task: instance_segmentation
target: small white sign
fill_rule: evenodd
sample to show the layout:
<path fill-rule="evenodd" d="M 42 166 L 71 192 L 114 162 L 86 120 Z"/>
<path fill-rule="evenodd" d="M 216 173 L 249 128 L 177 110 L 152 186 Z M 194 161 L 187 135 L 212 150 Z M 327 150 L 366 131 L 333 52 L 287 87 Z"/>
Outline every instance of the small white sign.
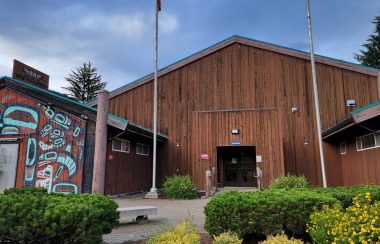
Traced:
<path fill-rule="evenodd" d="M 261 155 L 257 155 L 256 158 L 256 162 L 260 162 L 258 163 L 262 162 L 262 156 Z"/>

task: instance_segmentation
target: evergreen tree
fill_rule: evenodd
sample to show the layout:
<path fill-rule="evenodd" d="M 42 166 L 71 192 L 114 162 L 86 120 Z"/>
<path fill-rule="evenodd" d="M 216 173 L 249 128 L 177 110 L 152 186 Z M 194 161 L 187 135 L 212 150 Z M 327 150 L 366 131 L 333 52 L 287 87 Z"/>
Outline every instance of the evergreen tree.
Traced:
<path fill-rule="evenodd" d="M 366 42 L 362 46 L 366 49 L 364 50 L 360 50 L 361 54 L 354 54 L 355 59 L 357 60 L 364 65 L 373 67 L 378 68 L 380 68 L 380 16 L 377 16 L 372 23 L 375 24 L 375 29 L 373 33 L 369 37 Z"/>
<path fill-rule="evenodd" d="M 96 74 L 97 69 L 92 66 L 91 62 L 85 62 L 82 67 L 77 68 L 76 71 L 70 71 L 72 72 L 69 76 L 64 78 L 70 83 L 68 87 L 61 87 L 69 92 L 69 96 L 74 99 L 80 102 L 86 102 L 96 97 L 99 91 L 106 87 L 107 82 L 102 82 L 101 75 Z"/>

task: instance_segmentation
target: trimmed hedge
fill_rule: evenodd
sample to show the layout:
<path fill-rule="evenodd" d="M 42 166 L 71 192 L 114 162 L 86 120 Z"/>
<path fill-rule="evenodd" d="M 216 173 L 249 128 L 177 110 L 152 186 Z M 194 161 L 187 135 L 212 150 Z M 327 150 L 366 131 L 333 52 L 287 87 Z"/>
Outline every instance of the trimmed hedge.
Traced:
<path fill-rule="evenodd" d="M 236 233 L 241 237 L 251 234 L 263 235 L 267 235 L 279 233 L 283 231 L 290 233 L 304 235 L 307 223 L 312 212 L 317 209 L 321 209 L 323 205 L 330 205 L 337 204 L 338 200 L 328 195 L 310 191 L 288 190 L 289 191 L 279 190 L 269 190 L 260 192 L 228 192 L 223 194 L 219 194 L 209 201 L 204 210 L 206 217 L 205 228 L 210 235 L 218 235 L 224 232 L 231 231 Z"/>
<path fill-rule="evenodd" d="M 329 188 L 323 189 L 325 188 L 314 188 L 308 189 L 315 192 L 327 194 L 337 199 L 341 204 L 343 208 L 347 208 L 351 205 L 354 198 L 356 196 L 360 194 L 370 193 L 373 201 L 380 201 L 380 186 L 370 185 L 361 185 L 359 186 L 353 186 L 347 187 L 349 186 L 343 187 Z"/>
<path fill-rule="evenodd" d="M 0 195 L 0 240 L 10 240 L 11 242 L 28 243 L 101 243 L 102 239 L 102 234 L 111 232 L 112 228 L 117 225 L 119 216 L 117 209 L 117 205 L 111 198 L 98 195 L 80 194 L 71 194 L 67 195 L 59 194 L 47 194 L 46 190 L 33 188 L 22 188 L 20 189 L 13 189 L 5 191 L 3 195 Z"/>
<path fill-rule="evenodd" d="M 294 234 L 307 237 L 305 230 L 311 214 L 315 211 L 321 209 L 322 205 L 330 205 L 339 204 L 344 208 L 350 206 L 355 196 L 368 192 L 372 197 L 372 201 L 380 201 L 380 186 L 350 186 L 352 187 L 322 188 L 315 188 L 284 190 L 272 189 L 259 192 L 230 192 L 218 195 L 211 200 L 206 206 L 204 211 L 206 215 L 205 228 L 211 235 L 217 235 L 223 232 L 231 231 L 237 233 L 242 237 L 253 234 L 256 235 L 266 235 L 279 233 L 283 231 L 290 234 Z"/>

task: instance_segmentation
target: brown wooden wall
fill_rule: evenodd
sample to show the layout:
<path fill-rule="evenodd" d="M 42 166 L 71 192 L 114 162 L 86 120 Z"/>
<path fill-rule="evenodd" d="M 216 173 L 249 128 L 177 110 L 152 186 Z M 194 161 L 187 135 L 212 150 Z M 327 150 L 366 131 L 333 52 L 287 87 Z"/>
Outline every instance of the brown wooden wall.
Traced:
<path fill-rule="evenodd" d="M 342 164 L 343 185 L 350 185 L 375 184 L 380 185 L 380 148 L 369 149 L 361 151 L 357 151 L 356 146 L 355 139 L 347 142 L 347 154 L 340 155 Z"/>
<path fill-rule="evenodd" d="M 176 173 L 194 175 L 203 174 L 203 172 L 193 171 L 193 146 L 192 135 L 197 132 L 193 125 L 193 120 L 195 112 L 214 110 L 252 109 L 277 108 L 283 130 L 282 137 L 285 171 L 308 176 L 313 186 L 322 184 L 314 111 L 310 64 L 307 60 L 273 52 L 241 44 L 234 43 L 196 61 L 174 70 L 160 77 L 158 82 L 159 96 L 158 100 L 159 130 L 169 136 L 169 141 L 160 153 L 161 171 L 161 176 L 170 175 Z M 347 116 L 350 110 L 345 105 L 347 99 L 356 99 L 358 107 L 377 101 L 379 97 L 376 77 L 353 72 L 323 64 L 317 64 L 317 71 L 323 128 L 329 127 Z M 151 81 L 110 99 L 110 112 L 128 119 L 145 127 L 152 128 L 152 119 L 153 89 Z M 295 114 L 291 112 L 292 105 L 299 109 Z M 210 136 L 225 140 L 229 138 L 220 138 L 219 133 Z M 178 141 L 181 147 L 175 146 Z"/>
<path fill-rule="evenodd" d="M 152 183 L 152 149 L 151 140 L 146 138 L 133 136 L 129 136 L 122 138 L 130 141 L 130 153 L 112 151 L 112 141 L 109 139 L 107 146 L 106 178 L 105 185 L 105 194 L 110 195 L 114 195 L 133 192 L 150 190 Z M 148 156 L 136 154 L 136 143 L 141 143 L 149 145 L 149 154 Z"/>
<path fill-rule="evenodd" d="M 256 155 L 261 155 L 263 160 L 262 164 L 263 176 L 263 186 L 266 187 L 271 179 L 284 175 L 284 170 L 282 136 L 282 131 L 280 128 L 280 122 L 277 108 L 269 110 L 235 111 L 211 112 L 193 112 L 192 126 L 193 130 L 191 141 L 191 148 L 192 176 L 193 180 L 201 189 L 205 189 L 205 171 L 213 167 L 217 167 L 217 146 L 230 146 L 231 140 L 239 141 L 242 146 L 256 146 Z M 209 160 L 202 160 L 200 157 L 201 153 L 205 153 L 209 154 Z M 231 128 L 239 128 L 239 134 L 231 135 Z"/>
<path fill-rule="evenodd" d="M 325 142 L 324 143 L 325 166 L 326 172 L 327 185 L 335 187 L 335 186 L 339 186 L 343 185 L 343 181 L 342 162 L 340 152 L 339 143 L 338 145 Z"/>

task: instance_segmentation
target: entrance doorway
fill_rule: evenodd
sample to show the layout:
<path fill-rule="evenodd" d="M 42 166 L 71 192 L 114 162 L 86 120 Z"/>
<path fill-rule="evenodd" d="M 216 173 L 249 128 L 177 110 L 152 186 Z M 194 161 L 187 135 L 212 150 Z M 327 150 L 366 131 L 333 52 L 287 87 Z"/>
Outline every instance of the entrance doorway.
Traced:
<path fill-rule="evenodd" d="M 256 187 L 257 185 L 254 176 L 256 169 L 256 151 L 254 146 L 226 146 L 222 147 L 217 147 L 218 161 L 218 166 L 219 170 L 218 181 L 222 186 L 243 187 Z"/>
<path fill-rule="evenodd" d="M 15 187 L 16 177 L 16 173 L 18 158 L 18 152 L 19 144 L 0 144 L 0 192 L 2 192 L 6 189 Z"/>

